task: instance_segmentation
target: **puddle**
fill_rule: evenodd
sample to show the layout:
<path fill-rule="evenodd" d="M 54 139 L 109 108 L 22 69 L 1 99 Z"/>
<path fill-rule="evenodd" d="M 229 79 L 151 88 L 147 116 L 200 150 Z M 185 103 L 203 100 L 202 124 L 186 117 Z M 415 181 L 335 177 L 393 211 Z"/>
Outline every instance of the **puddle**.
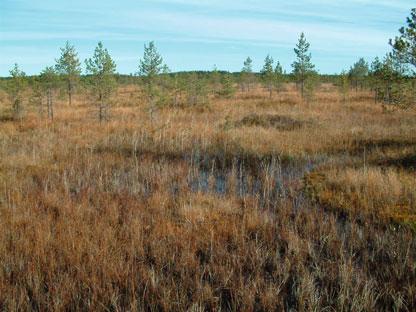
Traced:
<path fill-rule="evenodd" d="M 324 156 L 313 156 L 302 159 L 291 159 L 270 155 L 260 157 L 255 155 L 232 155 L 224 153 L 205 154 L 197 149 L 189 154 L 181 155 L 161 155 L 150 153 L 136 153 L 134 162 L 141 163 L 145 162 L 150 164 L 143 175 L 137 176 L 133 170 L 127 169 L 122 172 L 118 170 L 114 171 L 111 185 L 114 190 L 129 189 L 134 194 L 140 194 L 145 197 L 151 196 L 161 185 L 168 186 L 170 192 L 176 197 L 182 192 L 204 193 L 213 194 L 217 196 L 235 196 L 239 198 L 252 197 L 257 198 L 260 204 L 271 207 L 288 200 L 292 201 L 294 207 L 301 207 L 307 200 L 303 190 L 303 177 L 328 159 Z M 152 181 L 156 181 L 162 176 L 162 184 L 157 185 Z M 172 167 L 183 168 L 176 171 Z M 165 173 L 172 171 L 172 175 Z M 126 155 L 132 155 L 129 151 Z"/>
<path fill-rule="evenodd" d="M 198 162 L 194 162 L 194 167 L 189 172 L 187 180 L 190 190 L 194 192 L 212 193 L 220 196 L 233 195 L 242 198 L 249 196 L 257 197 L 263 205 L 274 205 L 286 200 L 290 200 L 294 201 L 295 207 L 303 204 L 306 200 L 302 190 L 302 178 L 308 173 L 315 168 L 317 161 L 312 159 L 301 161 L 286 161 L 282 162 L 278 158 L 272 157 L 272 158 L 261 160 L 254 164 L 240 158 L 236 158 L 227 166 L 220 164 L 214 159 L 202 159 Z"/>

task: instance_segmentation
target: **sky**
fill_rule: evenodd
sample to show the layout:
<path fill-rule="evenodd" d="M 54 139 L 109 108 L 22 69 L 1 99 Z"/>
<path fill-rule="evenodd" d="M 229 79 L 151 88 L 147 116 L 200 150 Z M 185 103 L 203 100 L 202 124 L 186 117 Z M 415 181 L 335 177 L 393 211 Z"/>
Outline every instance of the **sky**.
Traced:
<path fill-rule="evenodd" d="M 414 0 L 304 0 L 292 1 L 270 0 L 121 0 L 114 1 L 97 0 L 0 0 L 0 76 L 7 76 L 10 69 L 15 62 L 28 74 L 37 74 L 45 67 L 54 64 L 60 50 L 67 40 L 76 47 L 82 61 L 91 56 L 98 41 L 102 41 L 117 64 L 117 71 L 124 74 L 137 73 L 139 60 L 143 56 L 144 44 L 154 40 L 165 62 L 172 71 L 194 70 L 211 70 L 216 66 L 219 70 L 240 71 L 244 61 L 250 55 L 256 71 L 260 70 L 267 54 L 280 61 L 286 71 L 290 71 L 295 56 L 293 50 L 300 33 L 304 31 L 311 46 L 312 59 L 320 73 L 337 73 L 349 68 L 360 56 L 370 61 L 376 56 L 381 57 L 390 50 L 387 40 L 396 36 L 400 27 L 404 25 L 412 7 L 416 6 Z"/>

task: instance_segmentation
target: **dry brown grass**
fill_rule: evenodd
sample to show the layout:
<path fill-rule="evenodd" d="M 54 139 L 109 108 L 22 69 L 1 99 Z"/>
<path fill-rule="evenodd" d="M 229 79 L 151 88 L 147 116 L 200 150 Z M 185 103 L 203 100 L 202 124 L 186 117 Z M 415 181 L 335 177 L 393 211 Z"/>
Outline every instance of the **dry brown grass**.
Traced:
<path fill-rule="evenodd" d="M 312 174 L 307 180 L 313 189 L 313 192 L 321 204 L 337 209 L 341 209 L 355 216 L 359 216 L 363 218 L 367 218 L 371 217 L 374 222 L 380 221 L 387 222 L 393 221 L 399 224 L 408 224 L 416 229 L 416 176 L 414 171 L 408 172 L 403 170 L 376 168 L 375 167 L 355 169 L 351 168 L 343 169 L 335 169 L 327 171 L 322 175 Z"/>
<path fill-rule="evenodd" d="M 329 310 L 343 311 L 416 310 L 416 233 L 407 226 L 388 226 L 390 218 L 402 225 L 414 218 L 415 200 L 415 180 L 413 163 L 416 147 L 416 114 L 411 111 L 398 111 L 388 114 L 372 103 L 371 96 L 365 93 L 353 94 L 346 105 L 342 105 L 333 87 L 326 85 L 318 92 L 315 103 L 304 105 L 290 85 L 270 102 L 260 88 L 230 100 L 214 100 L 208 108 L 161 109 L 152 122 L 135 87 L 125 87 L 119 92 L 110 123 L 99 125 L 92 109 L 82 95 L 77 96 L 74 109 L 58 102 L 54 123 L 40 119 L 32 108 L 22 121 L 4 120 L 0 125 L 0 310 L 172 311 L 232 310 L 236 311 Z M 366 212 L 360 220 L 353 215 L 345 217 L 309 200 L 302 190 L 302 176 L 311 169 L 321 173 L 315 184 L 335 210 Z M 303 126 L 290 130 L 260 126 L 226 127 L 254 114 L 285 116 L 292 120 L 304 122 Z M 238 192 L 243 180 L 251 191 Z"/>

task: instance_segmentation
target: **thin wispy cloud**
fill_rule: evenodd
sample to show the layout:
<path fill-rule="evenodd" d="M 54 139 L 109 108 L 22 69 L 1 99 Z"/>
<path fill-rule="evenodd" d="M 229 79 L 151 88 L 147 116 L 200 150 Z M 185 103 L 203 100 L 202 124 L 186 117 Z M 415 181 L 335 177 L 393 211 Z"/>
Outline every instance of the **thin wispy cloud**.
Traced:
<path fill-rule="evenodd" d="M 87 1 L 76 0 L 68 1 L 1 0 L 0 5 L 0 75 L 6 75 L 11 65 L 16 61 L 29 73 L 37 73 L 45 66 L 54 62 L 53 58 L 45 65 L 46 58 L 59 53 L 59 48 L 67 39 L 75 44 L 82 58 L 88 57 L 99 39 L 103 41 L 119 64 L 118 71 L 126 73 L 134 72 L 146 41 L 155 40 L 173 70 L 211 69 L 214 64 L 226 70 L 239 70 L 243 59 L 250 54 L 256 61 L 256 69 L 260 68 L 265 55 L 269 53 L 280 60 L 288 70 L 293 57 L 293 47 L 300 32 L 304 30 L 311 45 L 313 58 L 321 72 L 338 72 L 347 67 L 358 57 L 371 58 L 382 55 L 389 50 L 388 39 L 395 35 L 413 6 L 412 1 L 370 1 L 366 0 L 332 1 L 303 0 L 295 2 L 267 0 L 261 2 L 250 0 L 243 1 L 195 0 L 144 0 L 140 1 L 126 0 L 117 2 Z"/>

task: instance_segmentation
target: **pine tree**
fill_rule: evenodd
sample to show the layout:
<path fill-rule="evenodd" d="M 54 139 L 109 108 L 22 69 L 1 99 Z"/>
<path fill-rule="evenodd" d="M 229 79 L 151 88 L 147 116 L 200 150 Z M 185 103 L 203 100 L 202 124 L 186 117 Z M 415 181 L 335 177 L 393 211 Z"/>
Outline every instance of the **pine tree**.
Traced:
<path fill-rule="evenodd" d="M 172 88 L 173 90 L 173 106 L 177 107 L 178 106 L 179 106 L 182 101 L 183 93 L 186 89 L 186 79 L 185 75 L 176 73 L 173 76 Z"/>
<path fill-rule="evenodd" d="M 43 104 L 44 90 L 41 81 L 40 74 L 39 76 L 34 78 L 31 82 L 31 92 L 29 100 L 29 103 L 34 106 L 38 107 L 39 114 L 43 119 L 44 109 Z"/>
<path fill-rule="evenodd" d="M 242 90 L 245 91 L 249 92 L 250 90 L 253 78 L 253 73 L 252 64 L 253 62 L 251 58 L 250 57 L 246 57 L 248 58 L 244 61 L 244 66 L 241 71 L 241 80 Z"/>
<path fill-rule="evenodd" d="M 387 54 L 381 63 L 377 58 L 373 63 L 372 70 L 371 74 L 373 78 L 377 85 L 375 98 L 377 103 L 378 100 L 382 100 L 384 104 L 401 104 L 405 99 L 406 93 L 405 86 L 403 82 L 403 69 L 397 59 L 393 57 L 389 54 Z"/>
<path fill-rule="evenodd" d="M 97 98 L 99 110 L 99 118 L 100 122 L 109 118 L 109 103 L 111 95 L 116 86 L 115 76 L 116 66 L 115 62 L 112 59 L 107 49 L 103 47 L 102 41 L 101 43 L 100 41 L 95 49 L 93 57 L 85 61 L 86 65 L 87 73 L 91 75 L 92 92 L 93 91 Z"/>
<path fill-rule="evenodd" d="M 390 40 L 390 44 L 393 48 L 392 57 L 394 58 L 395 62 L 399 63 L 403 66 L 402 70 L 407 72 L 409 67 L 411 71 L 412 80 L 407 88 L 410 89 L 410 94 L 406 98 L 406 103 L 402 103 L 403 105 L 408 106 L 416 103 L 416 83 L 415 79 L 416 69 L 416 8 L 413 8 L 409 16 L 406 21 L 406 26 L 399 29 L 400 35 L 395 38 L 394 40 Z"/>
<path fill-rule="evenodd" d="M 372 63 L 369 71 L 370 81 L 371 87 L 374 93 L 374 99 L 376 105 L 378 103 L 381 86 L 381 75 L 383 64 L 377 56 Z"/>
<path fill-rule="evenodd" d="M 296 60 L 292 65 L 293 70 L 293 74 L 295 77 L 297 83 L 300 87 L 301 93 L 302 98 L 305 98 L 305 84 L 308 78 L 315 73 L 315 66 L 311 62 L 311 54 L 307 51 L 309 51 L 310 45 L 307 41 L 305 36 L 303 32 L 302 32 L 299 39 L 298 43 L 294 51 L 296 55 Z"/>
<path fill-rule="evenodd" d="M 233 79 L 232 75 L 228 73 L 226 73 L 222 75 L 221 80 L 221 90 L 220 95 L 228 99 L 233 97 L 235 93 L 235 91 Z"/>
<path fill-rule="evenodd" d="M 12 104 L 12 110 L 14 118 L 20 118 L 22 115 L 23 107 L 22 109 L 23 97 L 23 93 L 27 85 L 26 75 L 19 67 L 17 63 L 15 63 L 13 68 L 9 71 L 11 78 L 8 84 L 8 91 Z"/>
<path fill-rule="evenodd" d="M 209 97 L 208 96 L 208 92 L 207 81 L 197 73 L 193 72 L 187 75 L 186 84 L 186 93 L 187 97 L 188 105 L 192 106 L 203 105 L 207 105 Z"/>
<path fill-rule="evenodd" d="M 314 100 L 315 96 L 315 92 L 319 84 L 319 77 L 317 73 L 315 72 L 311 72 L 307 77 L 304 83 L 304 100 L 309 104 Z"/>
<path fill-rule="evenodd" d="M 171 72 L 168 66 L 166 64 L 162 66 L 161 73 L 159 76 L 159 82 L 160 86 L 159 99 L 158 104 L 162 106 L 163 106 L 169 103 L 171 99 L 171 91 L 173 88 L 173 77 L 171 76 Z"/>
<path fill-rule="evenodd" d="M 400 35 L 393 40 L 391 38 L 390 43 L 393 48 L 393 56 L 400 62 L 412 66 L 414 71 L 416 68 L 416 8 L 413 8 L 410 15 L 407 19 L 407 26 L 399 29 Z"/>
<path fill-rule="evenodd" d="M 59 86 L 58 81 L 58 76 L 55 69 L 52 67 L 46 67 L 41 73 L 39 77 L 39 79 L 41 86 L 42 90 L 46 97 L 47 109 L 48 118 L 52 120 L 54 119 L 54 99 L 56 90 Z"/>
<path fill-rule="evenodd" d="M 158 52 L 154 42 L 152 40 L 149 44 L 144 46 L 144 52 L 143 59 L 140 60 L 139 70 L 139 74 L 143 77 L 148 87 L 151 88 L 157 77 L 162 71 L 163 67 L 163 59 Z"/>
<path fill-rule="evenodd" d="M 269 96 L 270 100 L 272 98 L 273 86 L 275 77 L 274 72 L 273 65 L 274 61 L 272 57 L 268 54 L 266 58 L 265 57 L 264 65 L 261 71 L 262 80 L 264 85 L 267 89 L 269 92 Z"/>
<path fill-rule="evenodd" d="M 284 72 L 282 67 L 279 61 L 277 61 L 274 71 L 274 86 L 277 92 L 279 93 L 282 89 L 282 88 L 284 81 Z"/>
<path fill-rule="evenodd" d="M 158 52 L 154 42 L 152 40 L 149 44 L 144 46 L 144 52 L 143 59 L 140 60 L 139 69 L 139 75 L 143 78 L 145 85 L 145 91 L 148 99 L 149 111 L 152 118 L 153 118 L 153 114 L 156 108 L 157 98 L 160 94 L 157 86 L 158 82 L 157 80 L 159 75 L 162 71 L 163 67 L 163 59 Z"/>
<path fill-rule="evenodd" d="M 216 96 L 220 93 L 221 83 L 221 75 L 216 65 L 215 64 L 212 71 L 210 74 L 211 89 L 212 89 L 211 91 L 214 96 Z"/>
<path fill-rule="evenodd" d="M 253 72 L 252 68 L 252 64 L 253 62 L 251 58 L 250 57 L 246 57 L 248 58 L 244 61 L 244 66 L 242 70 L 242 71 L 247 73 L 251 73 Z"/>
<path fill-rule="evenodd" d="M 74 46 L 72 46 L 67 40 L 65 47 L 61 48 L 61 54 L 60 58 L 56 60 L 56 69 L 58 73 L 63 77 L 66 82 L 69 105 L 72 106 L 72 100 L 74 89 L 79 79 L 81 72 L 81 64 Z"/>
<path fill-rule="evenodd" d="M 350 69 L 349 73 L 349 77 L 355 89 L 357 93 L 359 85 L 361 89 L 363 89 L 364 83 L 367 77 L 369 72 L 369 68 L 368 63 L 363 59 L 365 58 L 360 58 Z"/>
<path fill-rule="evenodd" d="M 338 79 L 338 88 L 341 98 L 342 102 L 345 104 L 347 101 L 349 93 L 350 87 L 350 82 L 348 73 L 345 71 L 343 71 L 340 75 Z"/>

